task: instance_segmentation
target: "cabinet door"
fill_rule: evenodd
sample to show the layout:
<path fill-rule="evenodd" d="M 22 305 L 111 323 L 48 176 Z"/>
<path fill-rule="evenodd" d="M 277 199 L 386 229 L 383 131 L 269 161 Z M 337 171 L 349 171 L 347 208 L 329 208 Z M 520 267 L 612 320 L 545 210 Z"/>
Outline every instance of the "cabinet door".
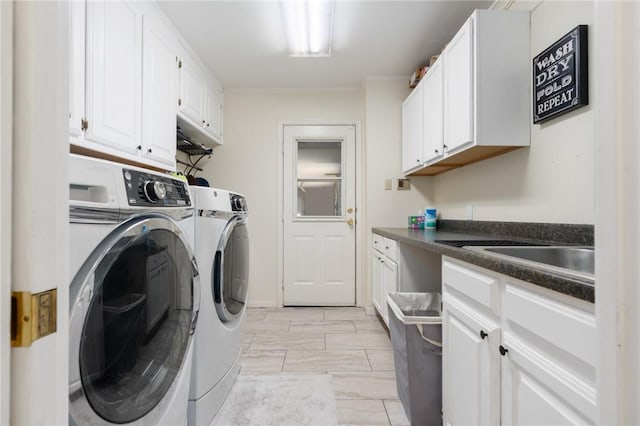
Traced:
<path fill-rule="evenodd" d="M 372 297 L 374 305 L 380 315 L 383 316 L 383 303 L 382 305 L 383 297 L 383 274 L 382 269 L 383 267 L 381 254 L 374 249 L 372 252 Z"/>
<path fill-rule="evenodd" d="M 120 1 L 91 1 L 86 3 L 87 11 L 87 55 L 86 108 L 88 127 L 85 137 L 89 140 L 114 149 L 121 153 L 136 154 L 139 149 L 141 138 L 141 58 L 142 15 L 135 8 L 135 3 Z"/>
<path fill-rule="evenodd" d="M 221 101 L 221 93 L 217 88 L 209 87 L 207 88 L 206 117 L 205 130 L 212 136 L 217 139 L 220 139 L 221 119 L 221 110 L 222 106 Z"/>
<path fill-rule="evenodd" d="M 423 103 L 424 116 L 423 120 L 424 154 L 424 161 L 427 162 L 435 160 L 443 156 L 444 127 L 443 106 L 443 73 L 442 60 L 437 60 L 429 71 L 425 78 L 424 84 Z"/>
<path fill-rule="evenodd" d="M 555 363 L 543 353 L 506 332 L 504 338 L 508 351 L 503 359 L 502 366 L 502 423 L 517 425 L 521 424 L 536 425 L 578 425 L 595 424 L 597 410 L 595 389 L 592 384 L 583 381 Z"/>
<path fill-rule="evenodd" d="M 383 277 L 383 293 L 382 297 L 383 311 L 383 318 L 388 325 L 389 319 L 389 315 L 387 301 L 387 294 L 393 292 L 397 292 L 397 264 L 383 257 L 383 267 L 382 271 Z"/>
<path fill-rule="evenodd" d="M 500 356 L 498 350 L 500 342 L 500 331 L 498 326 L 472 307 L 459 301 L 445 292 L 443 319 L 443 408 L 445 425 L 491 425 L 500 424 Z"/>
<path fill-rule="evenodd" d="M 469 18 L 450 42 L 443 55 L 444 63 L 444 118 L 445 122 L 444 133 L 444 140 L 445 152 L 453 150 L 460 146 L 473 142 L 474 138 L 474 122 L 473 118 L 474 108 L 473 39 L 473 18 Z"/>
<path fill-rule="evenodd" d="M 402 106 L 402 134 L 403 160 L 402 167 L 405 174 L 423 165 L 423 152 L 422 154 L 423 138 L 422 131 L 423 127 L 422 120 L 423 116 L 422 105 L 422 100 L 423 82 L 421 82 L 406 99 Z"/>
<path fill-rule="evenodd" d="M 69 37 L 70 46 L 69 55 L 70 64 L 69 75 L 69 126 L 70 138 L 72 143 L 80 143 L 77 139 L 82 137 L 85 106 L 85 50 L 86 30 L 85 1 L 71 1 L 69 5 L 70 18 L 69 27 L 70 32 Z"/>
<path fill-rule="evenodd" d="M 179 111 L 198 125 L 202 126 L 206 125 L 205 112 L 207 91 L 206 82 L 199 70 L 194 65 L 189 58 L 182 58 L 180 69 L 180 94 Z"/>
<path fill-rule="evenodd" d="M 176 100 L 178 96 L 178 66 L 174 48 L 168 36 L 170 31 L 153 19 L 145 19 L 144 23 L 143 44 L 143 76 L 142 109 L 143 118 L 142 125 L 142 151 L 145 158 L 160 162 L 175 168 L 177 110 Z"/>

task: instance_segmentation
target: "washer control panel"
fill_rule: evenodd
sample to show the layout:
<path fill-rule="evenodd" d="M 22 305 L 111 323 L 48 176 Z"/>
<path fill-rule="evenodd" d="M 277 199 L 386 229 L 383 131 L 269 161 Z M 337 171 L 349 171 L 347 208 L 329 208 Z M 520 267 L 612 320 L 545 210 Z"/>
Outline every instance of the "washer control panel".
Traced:
<path fill-rule="evenodd" d="M 230 196 L 230 200 L 232 211 L 237 212 L 244 212 L 248 211 L 248 209 L 245 197 L 241 195 L 233 193 L 230 193 L 229 196 Z"/>
<path fill-rule="evenodd" d="M 180 180 L 152 173 L 142 172 L 137 170 L 123 169 L 123 176 L 129 206 L 177 207 L 190 206 L 191 204 L 188 188 L 186 183 Z"/>

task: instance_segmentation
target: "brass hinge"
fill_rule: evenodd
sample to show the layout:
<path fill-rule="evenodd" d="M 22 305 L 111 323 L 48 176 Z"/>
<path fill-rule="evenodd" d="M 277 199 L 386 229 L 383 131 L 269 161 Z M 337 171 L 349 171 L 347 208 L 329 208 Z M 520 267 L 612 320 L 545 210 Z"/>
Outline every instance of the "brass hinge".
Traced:
<path fill-rule="evenodd" d="M 180 59 L 178 62 L 178 68 L 182 68 L 182 62 Z"/>
<path fill-rule="evenodd" d="M 178 100 L 178 105 L 181 106 L 181 99 Z"/>
<path fill-rule="evenodd" d="M 88 121 L 84 119 L 81 119 L 81 130 L 83 130 L 83 131 L 88 129 Z"/>
<path fill-rule="evenodd" d="M 11 301 L 11 347 L 29 347 L 35 340 L 56 332 L 57 328 L 57 289 L 53 289 L 35 294 L 28 292 L 12 292 Z"/>

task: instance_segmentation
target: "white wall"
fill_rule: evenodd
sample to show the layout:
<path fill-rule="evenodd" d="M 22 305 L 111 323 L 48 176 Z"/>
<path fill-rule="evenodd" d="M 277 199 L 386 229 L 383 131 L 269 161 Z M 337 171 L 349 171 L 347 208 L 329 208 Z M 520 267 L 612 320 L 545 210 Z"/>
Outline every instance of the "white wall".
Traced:
<path fill-rule="evenodd" d="M 582 108 L 540 125 L 531 125 L 531 146 L 500 156 L 438 175 L 434 180 L 434 205 L 438 208 L 442 218 L 453 219 L 467 219 L 467 205 L 473 205 L 473 220 L 519 221 L 593 224 L 595 219 L 594 196 L 594 163 L 593 62 L 590 58 L 590 105 Z M 537 3 L 527 2 L 516 2 L 511 9 L 535 7 L 531 14 L 531 58 L 536 55 L 580 23 L 590 25 L 593 21 L 593 2 L 574 2 L 546 1 Z M 593 59 L 591 43 L 588 55 Z"/>
<path fill-rule="evenodd" d="M 431 203 L 433 182 L 431 177 L 421 177 L 411 178 L 411 190 L 397 191 L 397 179 L 402 177 L 402 120 L 401 105 L 409 93 L 408 78 L 397 78 L 395 79 L 368 79 L 364 82 L 366 115 L 365 124 L 365 156 L 363 161 L 365 170 L 365 188 L 364 215 L 366 235 L 364 254 L 365 270 L 365 287 L 364 304 L 371 305 L 371 257 L 369 253 L 371 245 L 371 229 L 375 227 L 407 227 L 408 215 L 416 215 Z M 393 179 L 392 190 L 384 190 L 385 179 Z"/>
<path fill-rule="evenodd" d="M 250 212 L 249 225 L 251 244 L 251 259 L 249 301 L 250 306 L 276 306 L 278 290 L 277 273 L 278 177 L 278 157 L 281 153 L 281 143 L 278 139 L 278 123 L 310 120 L 332 122 L 348 120 L 364 122 L 363 97 L 360 89 L 340 90 L 274 90 L 229 90 L 225 92 L 224 121 L 224 145 L 218 148 L 210 161 L 203 160 L 205 171 L 199 174 L 208 179 L 211 186 L 229 189 L 246 195 Z"/>

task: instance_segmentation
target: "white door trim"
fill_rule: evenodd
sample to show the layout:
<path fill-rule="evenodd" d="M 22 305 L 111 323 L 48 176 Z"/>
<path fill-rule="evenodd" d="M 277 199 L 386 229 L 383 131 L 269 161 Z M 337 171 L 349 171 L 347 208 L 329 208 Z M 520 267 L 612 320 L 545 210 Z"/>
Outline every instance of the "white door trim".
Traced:
<path fill-rule="evenodd" d="M 640 210 L 640 149 L 638 142 L 640 135 L 640 44 L 638 37 L 640 26 L 640 3 L 596 1 L 594 7 L 593 44 L 593 56 L 590 60 L 595 90 L 591 101 L 595 106 L 595 154 L 596 184 L 595 199 L 596 293 L 597 297 L 596 314 L 598 358 L 597 371 L 597 394 L 598 416 L 595 424 L 640 424 L 640 410 L 637 404 L 640 394 L 640 374 L 637 367 L 640 357 L 640 288 L 640 271 L 638 267 L 640 232 L 638 221 Z"/>
<path fill-rule="evenodd" d="M 362 161 L 363 155 L 363 149 L 361 141 L 361 125 L 359 120 L 350 120 L 338 121 L 309 119 L 311 120 L 300 120 L 278 121 L 277 142 L 278 162 L 277 167 L 278 171 L 277 202 L 278 207 L 277 216 L 277 307 L 283 307 L 284 293 L 283 289 L 284 269 L 284 258 L 283 253 L 284 247 L 283 234 L 284 230 L 283 217 L 284 189 L 283 163 L 284 147 L 284 125 L 290 125 L 294 126 L 315 125 L 338 126 L 351 125 L 355 126 L 356 162 L 356 180 L 355 184 L 356 192 L 355 218 L 356 222 L 356 306 L 362 306 L 363 296 L 364 260 L 362 256 L 364 244 L 364 221 L 362 212 L 364 187 L 363 189 L 364 173 Z"/>
<path fill-rule="evenodd" d="M 12 140 L 13 76 L 13 2 L 2 1 L 0 5 L 0 128 L 0 324 L 4 325 L 0 329 L 0 424 L 10 424 L 10 358 L 11 352 L 9 327 L 6 326 L 10 321 L 11 270 L 12 224 Z"/>

